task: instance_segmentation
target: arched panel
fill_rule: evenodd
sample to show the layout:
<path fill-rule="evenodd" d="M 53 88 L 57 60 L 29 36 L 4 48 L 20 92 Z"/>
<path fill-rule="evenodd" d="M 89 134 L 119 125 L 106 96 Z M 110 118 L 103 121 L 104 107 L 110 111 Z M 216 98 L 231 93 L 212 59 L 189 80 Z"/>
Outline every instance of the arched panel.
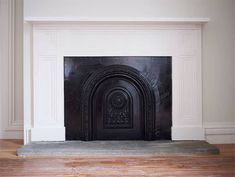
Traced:
<path fill-rule="evenodd" d="M 150 85 L 143 75 L 137 70 L 129 66 L 119 65 L 110 65 L 112 66 L 105 67 L 93 73 L 87 80 L 84 85 L 82 95 L 82 120 L 84 140 L 92 140 L 93 138 L 92 130 L 93 126 L 92 123 L 95 119 L 95 115 L 91 114 L 93 113 L 92 105 L 94 100 L 94 95 L 96 91 L 102 83 L 109 79 L 119 78 L 119 80 L 124 80 L 132 84 L 136 88 L 139 93 L 142 104 L 141 106 L 143 110 L 142 118 L 144 123 L 144 135 L 143 139 L 148 140 L 153 140 L 156 126 L 154 125 L 155 119 L 155 97 Z M 123 108 L 123 110 L 118 112 L 123 115 L 123 112 L 127 112 L 122 119 L 119 126 L 131 126 L 130 106 L 128 109 L 128 105 L 130 105 L 130 98 L 127 93 L 129 93 L 122 90 L 115 89 L 106 95 L 106 99 L 105 103 L 108 107 L 105 109 L 112 108 L 112 111 L 106 111 L 105 116 L 109 115 L 108 114 L 113 116 L 118 114 L 117 107 Z M 107 119 L 111 118 L 104 117 L 104 127 L 111 126 L 106 123 L 111 121 Z M 112 121 L 117 121 L 120 116 L 115 117 Z M 115 112 L 112 112 L 114 109 L 115 107 Z"/>

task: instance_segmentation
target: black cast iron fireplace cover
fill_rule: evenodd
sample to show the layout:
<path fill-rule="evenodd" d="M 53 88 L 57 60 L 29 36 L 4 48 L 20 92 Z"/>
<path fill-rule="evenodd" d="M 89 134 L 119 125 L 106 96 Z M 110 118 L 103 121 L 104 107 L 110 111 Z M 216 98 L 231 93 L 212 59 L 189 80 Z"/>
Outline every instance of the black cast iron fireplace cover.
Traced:
<path fill-rule="evenodd" d="M 78 139 L 83 140 L 142 140 L 170 139 L 171 117 L 171 57 L 65 57 L 65 114 L 66 140 L 74 140 Z"/>
<path fill-rule="evenodd" d="M 132 133 L 136 136 L 141 136 L 139 137 L 132 137 L 135 139 L 139 138 L 147 140 L 152 140 L 153 138 L 154 131 L 153 127 L 154 123 L 154 116 L 155 118 L 154 109 L 155 101 L 154 94 L 147 80 L 143 77 L 139 71 L 129 66 L 121 65 L 111 65 L 100 69 L 92 74 L 85 83 L 83 87 L 82 94 L 82 121 L 84 136 L 84 140 L 89 140 L 96 139 L 95 137 L 101 134 L 108 134 L 99 136 L 102 137 L 108 136 L 104 139 L 112 138 L 110 139 L 119 139 L 117 135 L 130 136 L 131 130 L 134 130 L 133 124 L 129 129 L 129 134 L 119 133 L 120 132 L 127 127 L 120 127 L 120 125 L 130 122 L 135 121 L 132 119 L 142 118 L 143 116 L 143 121 L 139 120 L 140 124 L 144 121 L 144 136 L 142 137 L 142 130 L 137 130 Z M 95 93 L 99 94 L 101 93 L 96 91 L 103 85 L 104 90 L 111 93 L 107 94 L 112 98 L 106 98 L 106 94 L 100 98 L 100 96 L 96 103 L 103 105 L 100 111 L 104 112 L 103 113 L 103 132 L 98 133 L 101 130 L 97 130 L 97 135 L 94 133 L 92 138 L 92 128 L 89 128 L 93 118 L 93 122 L 99 122 L 94 120 L 95 115 L 91 114 L 96 112 L 91 110 L 92 107 L 95 107 Z M 139 116 L 138 115 L 134 117 L 133 113 L 130 108 L 134 109 L 133 103 L 126 104 L 135 98 L 132 97 L 136 96 L 130 91 L 134 92 L 135 88 L 137 92 L 136 93 L 140 94 L 140 101 L 143 108 L 139 107 L 142 111 Z M 106 117 L 116 120 L 111 123 Z M 113 134 L 119 127 L 119 131 L 114 136 Z M 113 81 L 116 81 L 110 87 L 109 83 L 112 84 Z M 142 125 L 136 125 L 141 129 Z M 128 89 L 132 86 L 134 89 Z M 98 128 L 102 129 L 102 125 Z M 128 121 L 129 118 L 133 121 Z M 109 125 L 114 124 L 114 127 Z M 110 127 L 107 129 L 106 127 Z"/>

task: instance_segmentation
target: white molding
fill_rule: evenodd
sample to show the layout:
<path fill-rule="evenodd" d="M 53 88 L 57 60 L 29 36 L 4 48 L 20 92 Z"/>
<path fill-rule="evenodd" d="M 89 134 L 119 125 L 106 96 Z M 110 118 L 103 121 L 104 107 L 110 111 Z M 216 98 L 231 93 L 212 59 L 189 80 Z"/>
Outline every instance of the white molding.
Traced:
<path fill-rule="evenodd" d="M 16 13 L 15 15 L 16 8 L 16 4 L 15 0 L 9 0 L 8 3 L 8 79 L 8 88 L 9 92 L 8 97 L 9 102 L 8 109 L 8 116 L 9 114 L 7 126 L 5 129 L 8 130 L 23 130 L 23 120 L 18 120 L 16 119 L 15 110 L 15 71 L 14 73 L 15 69 L 15 37 L 16 39 L 15 32 L 16 29 L 15 24 L 16 23 L 15 21 Z"/>
<path fill-rule="evenodd" d="M 205 135 L 206 139 L 209 143 L 216 144 L 228 144 L 235 143 L 235 122 L 215 122 L 213 123 L 205 123 L 204 125 L 205 131 Z"/>
<path fill-rule="evenodd" d="M 18 10 L 24 10 L 19 8 L 23 8 L 23 4 L 21 4 L 22 2 L 17 4 L 15 0 L 10 0 L 8 1 L 9 5 L 9 11 L 8 9 L 9 16 L 8 22 L 9 20 L 9 27 L 8 25 L 9 31 L 8 35 L 9 39 L 9 56 L 8 60 L 9 62 L 9 94 L 10 92 L 9 98 L 10 102 L 9 103 L 9 111 L 12 113 L 8 114 L 11 116 L 8 119 L 8 125 L 6 129 L 9 130 L 14 130 L 18 131 L 19 130 L 23 131 L 23 119 L 17 119 L 17 117 L 15 109 L 15 104 L 17 104 L 15 101 L 15 71 L 16 65 L 15 67 L 15 62 L 18 58 L 16 50 L 16 37 L 17 39 L 16 32 L 17 28 L 18 28 L 16 20 L 18 14 L 16 12 L 18 7 Z"/>
<path fill-rule="evenodd" d="M 185 126 L 173 126 L 171 130 L 172 130 L 172 140 L 205 140 L 205 136 L 204 129 L 201 127 Z"/>
<path fill-rule="evenodd" d="M 15 33 L 14 29 L 15 23 L 15 1 L 13 0 L 9 0 L 8 3 L 8 92 L 9 90 L 8 95 L 8 121 L 6 129 L 8 130 L 12 130 L 14 126 L 14 113 L 15 115 L 14 106 L 14 60 L 15 52 L 14 54 L 15 46 L 14 47 L 15 39 Z"/>
<path fill-rule="evenodd" d="M 23 135 L 23 131 L 11 130 L 7 130 L 3 131 L 0 131 L 0 139 L 23 139 L 24 138 Z"/>
<path fill-rule="evenodd" d="M 8 64 L 7 62 L 8 70 L 8 118 L 6 123 L 4 124 L 6 125 L 5 129 L 8 130 L 17 130 L 21 128 L 22 129 L 19 125 L 19 121 L 18 123 L 15 119 L 15 113 L 14 109 L 15 105 L 14 100 L 14 73 L 15 65 L 14 67 L 15 51 L 15 1 L 13 0 L 9 0 L 8 2 L 7 0 L 8 6 L 8 27 L 7 25 L 8 31 L 8 35 L 7 33 L 8 41 Z"/>
<path fill-rule="evenodd" d="M 15 0 L 0 0 L 0 5 L 2 13 L 1 20 L 2 25 L 1 27 L 3 32 L 1 34 L 1 38 L 4 42 L 1 46 L 1 60 L 1 64 L 3 67 L 2 71 L 0 71 L 2 76 L 2 85 L 0 90 L 3 97 L 1 97 L 1 104 L 0 131 L 0 138 L 5 138 L 3 139 L 10 138 L 12 139 L 17 138 L 21 138 L 24 136 L 21 136 L 23 128 L 23 120 L 18 118 L 17 111 L 15 111 L 16 107 L 15 96 L 15 74 L 16 49 L 16 45 L 15 41 L 17 36 L 15 35 L 17 28 L 16 19 L 17 13 L 20 7 L 21 3 L 17 4 Z"/>
<path fill-rule="evenodd" d="M 24 55 L 23 66 L 24 70 L 23 75 L 23 81 L 24 93 L 23 97 L 24 103 L 24 143 L 26 144 L 30 142 L 30 131 L 29 131 L 32 125 L 33 115 L 33 77 L 32 79 L 33 73 L 33 69 L 32 58 L 33 60 L 32 53 L 32 33 L 33 33 L 32 29 L 32 25 L 28 24 L 29 23 L 24 23 L 24 38 L 23 57 Z"/>
<path fill-rule="evenodd" d="M 136 18 L 116 18 L 112 17 L 112 18 L 105 17 L 89 18 L 83 17 L 83 18 L 63 17 L 27 17 L 24 19 L 26 22 L 35 23 L 59 23 L 57 22 L 62 23 L 75 22 L 79 23 L 83 22 L 88 23 L 127 23 L 129 24 L 134 23 L 156 24 L 164 24 L 169 23 L 174 24 L 172 23 L 187 24 L 203 24 L 208 22 L 211 20 L 208 18 L 150 18 L 152 17 L 146 18 L 140 18 L 142 17 Z"/>
<path fill-rule="evenodd" d="M 38 128 L 33 128 L 29 131 L 31 131 L 30 137 L 32 142 L 33 141 L 64 141 L 65 139 L 65 127 L 42 127 Z"/>

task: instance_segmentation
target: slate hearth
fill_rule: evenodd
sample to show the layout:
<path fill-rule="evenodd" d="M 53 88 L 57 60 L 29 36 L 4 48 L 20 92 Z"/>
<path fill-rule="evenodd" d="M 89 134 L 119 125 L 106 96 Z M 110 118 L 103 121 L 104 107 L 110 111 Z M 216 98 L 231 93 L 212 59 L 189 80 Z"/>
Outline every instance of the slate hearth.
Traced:
<path fill-rule="evenodd" d="M 66 140 L 161 140 L 171 140 L 172 110 L 172 102 L 171 57 L 141 56 L 121 56 L 119 57 L 64 57 L 64 74 L 65 116 Z"/>
<path fill-rule="evenodd" d="M 116 156 L 146 156 L 161 155 L 165 156 L 174 155 L 179 155 L 202 154 L 219 154 L 219 149 L 216 147 L 204 141 L 166 141 L 160 140 L 162 141 L 87 141 L 89 142 L 81 141 L 77 141 L 55 142 L 35 142 L 28 144 L 17 150 L 17 155 L 20 156 L 81 156 Z"/>

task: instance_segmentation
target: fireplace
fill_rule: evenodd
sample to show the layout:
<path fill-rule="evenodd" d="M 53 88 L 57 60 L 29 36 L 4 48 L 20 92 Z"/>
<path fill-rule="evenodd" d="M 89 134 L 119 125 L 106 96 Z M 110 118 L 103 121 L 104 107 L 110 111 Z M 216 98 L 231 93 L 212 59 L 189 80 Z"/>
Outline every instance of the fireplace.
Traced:
<path fill-rule="evenodd" d="M 143 139 L 204 140 L 204 131 L 202 119 L 202 91 L 201 68 L 201 23 L 192 21 L 181 23 L 177 21 L 172 22 L 152 21 L 134 21 L 112 21 L 62 22 L 30 21 L 25 27 L 25 56 L 24 63 L 25 79 L 24 103 L 25 111 L 24 122 L 25 144 L 34 141 L 93 140 L 110 138 L 113 139 Z M 115 105 L 118 109 L 118 104 L 125 105 L 119 109 L 128 111 L 128 119 L 116 125 L 116 118 L 111 124 L 106 115 L 117 115 L 120 111 L 111 112 L 103 110 L 103 106 L 108 107 Z M 77 76 L 82 70 L 90 72 L 90 77 L 83 78 L 86 88 L 74 87 L 70 80 L 75 81 Z M 109 88 L 113 79 L 102 80 L 103 78 L 112 77 L 113 73 L 117 72 L 116 80 L 120 79 L 120 85 L 114 84 L 115 88 Z M 146 108 L 147 100 L 153 100 L 150 92 L 154 92 L 155 108 Z M 139 128 L 131 133 L 118 133 L 118 129 L 129 130 L 137 124 Z M 166 75 L 172 77 L 169 87 L 162 86 Z M 94 62 L 87 64 L 87 68 L 76 68 L 84 65 L 76 63 L 83 60 Z M 157 84 L 151 83 L 154 79 L 150 77 L 154 72 L 162 71 L 156 75 Z M 98 131 L 101 125 L 107 130 L 117 132 L 111 135 L 103 130 Z M 71 106 L 68 101 L 73 95 L 77 101 Z M 137 97 L 132 100 L 133 95 L 129 94 L 129 85 Z M 172 97 L 170 106 L 165 102 L 165 98 Z M 96 89 L 92 81 L 98 82 L 101 86 Z M 76 92 L 65 92 L 64 91 L 73 87 Z M 64 66 L 69 66 L 75 72 L 69 72 Z M 160 61 L 168 62 L 164 68 Z M 123 72 L 132 78 L 124 77 Z M 139 110 L 140 116 L 134 119 Z M 135 60 L 139 61 L 141 65 L 136 64 Z M 169 66 L 171 66 L 172 75 L 170 74 Z M 164 92 L 170 88 L 172 92 Z M 83 98 L 84 104 L 79 103 Z M 98 72 L 98 79 L 94 76 Z M 157 61 L 160 63 L 153 67 Z M 146 66 L 145 69 L 138 66 Z M 112 104 L 113 98 L 117 98 Z M 103 118 L 107 118 L 106 124 Z M 137 73 L 141 73 L 139 78 Z M 92 99 L 96 101 L 93 104 Z M 150 73 L 144 71 L 152 71 Z M 108 72 L 108 76 L 104 74 Z"/>
<path fill-rule="evenodd" d="M 121 56 L 117 57 L 64 57 L 64 76 L 65 114 L 66 140 L 144 140 L 167 139 L 171 139 L 171 128 L 172 122 L 171 115 L 172 111 L 171 98 L 172 91 L 171 87 L 172 83 L 171 78 L 171 57 L 133 56 Z"/>

